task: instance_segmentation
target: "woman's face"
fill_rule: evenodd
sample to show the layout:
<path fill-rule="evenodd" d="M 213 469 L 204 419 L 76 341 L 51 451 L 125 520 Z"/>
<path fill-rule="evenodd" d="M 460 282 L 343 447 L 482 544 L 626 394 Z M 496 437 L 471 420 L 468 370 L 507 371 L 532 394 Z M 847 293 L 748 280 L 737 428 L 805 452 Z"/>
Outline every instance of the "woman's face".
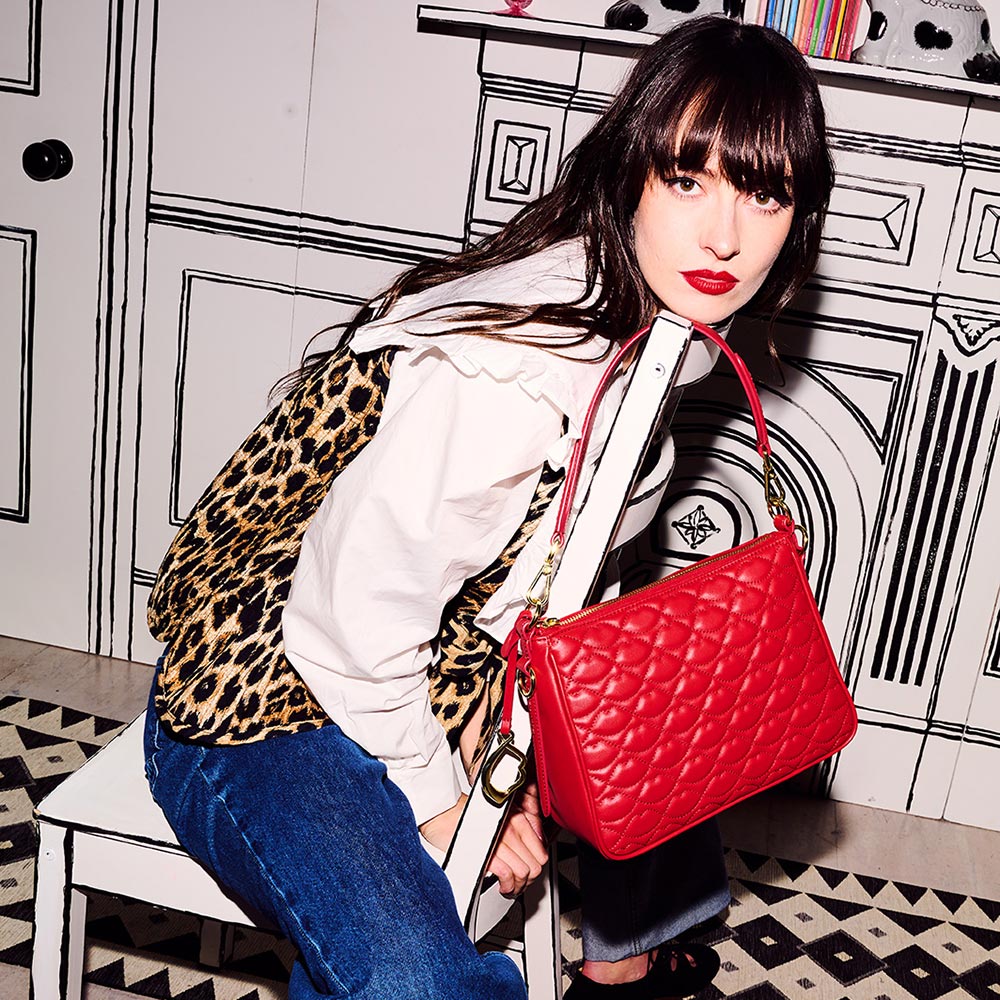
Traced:
<path fill-rule="evenodd" d="M 686 318 L 710 324 L 726 318 L 748 302 L 763 283 L 780 252 L 793 221 L 793 206 L 779 203 L 769 192 L 750 194 L 737 190 L 721 173 L 714 153 L 702 170 L 679 175 L 663 182 L 654 172 L 648 179 L 633 220 L 637 261 L 646 283 L 663 306 Z"/>

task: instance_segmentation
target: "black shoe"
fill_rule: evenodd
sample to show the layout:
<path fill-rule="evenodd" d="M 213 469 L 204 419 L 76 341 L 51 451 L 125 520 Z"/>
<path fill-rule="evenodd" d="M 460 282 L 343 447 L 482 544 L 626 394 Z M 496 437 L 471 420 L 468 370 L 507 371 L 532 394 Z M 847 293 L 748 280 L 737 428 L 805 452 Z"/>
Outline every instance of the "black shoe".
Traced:
<path fill-rule="evenodd" d="M 649 988 L 648 996 L 654 1000 L 662 998 L 685 998 L 700 991 L 712 981 L 720 968 L 721 961 L 718 954 L 709 946 L 696 943 L 668 943 L 660 947 L 648 975 L 642 980 Z"/>
<path fill-rule="evenodd" d="M 563 1000 L 652 1000 L 653 995 L 649 990 L 649 975 L 636 981 L 620 984 L 600 984 L 579 973 L 575 978 L 563 996 Z"/>
<path fill-rule="evenodd" d="M 720 958 L 714 950 L 705 945 L 693 943 L 684 945 L 667 943 L 661 946 L 646 976 L 636 981 L 620 984 L 599 984 L 579 973 L 564 995 L 563 1000 L 665 1000 L 669 998 L 683 998 L 695 993 L 711 982 L 720 968 Z"/>

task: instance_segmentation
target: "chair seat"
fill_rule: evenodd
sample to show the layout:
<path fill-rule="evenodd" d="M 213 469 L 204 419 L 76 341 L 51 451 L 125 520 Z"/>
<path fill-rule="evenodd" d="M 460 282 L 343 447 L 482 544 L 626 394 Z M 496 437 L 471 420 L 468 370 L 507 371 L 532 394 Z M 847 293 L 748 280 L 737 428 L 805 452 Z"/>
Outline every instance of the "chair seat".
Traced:
<path fill-rule="evenodd" d="M 145 718 L 144 712 L 104 748 L 42 800 L 35 812 L 38 819 L 94 832 L 109 834 L 181 850 L 174 834 L 162 812 L 153 799 L 144 773 L 143 733 Z"/>
<path fill-rule="evenodd" d="M 143 736 L 145 713 L 48 795 L 35 810 L 43 843 L 67 834 L 72 838 L 72 885 L 127 897 L 232 923 L 262 926 L 262 921 L 230 897 L 211 875 L 180 846 L 163 813 L 153 799 L 144 772 Z M 40 853 L 40 866 L 48 860 Z"/>

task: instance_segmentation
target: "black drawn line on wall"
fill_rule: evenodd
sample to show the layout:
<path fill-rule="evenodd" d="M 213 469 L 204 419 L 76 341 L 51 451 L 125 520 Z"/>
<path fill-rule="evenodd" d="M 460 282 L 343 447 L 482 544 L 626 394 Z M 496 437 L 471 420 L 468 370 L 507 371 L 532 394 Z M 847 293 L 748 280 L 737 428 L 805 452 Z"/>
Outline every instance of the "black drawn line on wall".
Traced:
<path fill-rule="evenodd" d="M 484 65 L 486 45 L 486 34 L 484 31 L 480 36 L 477 60 L 477 74 L 480 81 L 478 106 L 472 148 L 471 168 L 464 217 L 463 247 L 467 249 L 475 242 L 473 230 L 473 221 L 477 196 L 486 119 L 487 97 L 482 87 L 481 80 L 484 73 Z"/>
<path fill-rule="evenodd" d="M 993 256 L 1000 254 L 1000 191 L 974 187 L 970 193 L 968 210 L 956 269 L 959 273 L 983 275 L 994 277 L 1000 273 L 1000 258 L 991 262 L 978 254 L 978 246 L 982 236 L 986 213 L 991 210 L 994 214 Z M 970 254 L 966 252 L 970 237 L 974 239 L 976 245 Z M 973 214 L 978 208 L 982 211 L 980 218 L 974 222 Z M 986 268 L 969 266 L 973 263 L 985 264 Z M 981 195 L 983 199 L 992 198 L 992 202 L 978 199 Z"/>
<path fill-rule="evenodd" d="M 365 300 L 357 296 L 316 289 L 304 288 L 289 284 L 195 269 L 183 269 L 179 307 L 177 360 L 174 381 L 174 412 L 168 504 L 168 522 L 176 528 L 182 525 L 187 512 L 180 512 L 184 410 L 192 290 L 196 281 L 233 287 L 258 289 L 282 294 L 314 298 L 359 307 Z"/>
<path fill-rule="evenodd" d="M 962 147 L 963 161 L 964 165 L 970 168 L 981 168 L 995 171 L 1000 169 L 1000 152 L 997 147 L 975 142 L 963 142 Z"/>
<path fill-rule="evenodd" d="M 796 520 L 806 526 L 813 539 L 825 538 L 826 542 L 821 551 L 818 543 L 809 545 L 805 556 L 806 567 L 820 610 L 824 606 L 833 568 L 837 534 L 838 514 L 830 488 L 809 451 L 792 435 L 779 426 L 769 422 L 768 431 L 779 476 L 785 488 L 789 505 Z M 709 432 L 715 442 L 728 441 L 730 446 L 717 452 L 717 461 L 727 462 L 750 473 L 760 485 L 759 505 L 751 506 L 761 514 L 763 524 L 769 524 L 763 493 L 763 479 L 752 419 L 745 407 L 717 399 L 692 399 L 686 402 L 682 399 L 671 428 L 679 454 L 705 453 L 705 445 L 685 445 L 684 436 L 704 437 Z M 736 377 L 716 371 L 710 378 L 717 386 L 720 378 L 732 383 L 731 392 L 735 397 Z"/>
<path fill-rule="evenodd" d="M 120 493 L 124 439 L 121 431 L 126 405 L 126 338 L 124 332 L 118 338 L 117 377 L 114 417 L 114 450 L 112 519 L 110 553 L 110 588 L 108 625 L 113 647 L 116 624 L 120 525 L 122 502 Z M 138 254 L 142 259 L 142 281 L 140 287 L 140 302 L 145 303 L 147 224 L 144 218 L 140 225 L 141 240 L 135 239 L 132 228 L 134 180 L 139 164 L 129 147 L 126 193 L 124 208 L 124 226 L 122 275 L 126 277 L 122 285 L 120 311 L 122 318 L 128 314 L 129 300 L 129 284 L 127 278 L 131 271 L 133 254 Z M 129 129 L 134 128 L 136 100 L 137 64 L 140 54 L 140 27 L 139 2 L 134 2 L 132 13 L 132 34 L 130 45 L 128 115 Z M 125 588 L 127 615 L 127 649 L 131 651 L 133 589 L 129 585 Z M 134 559 L 134 548 L 130 547 L 123 555 L 126 565 L 131 567 Z M 137 500 L 137 490 L 133 488 L 131 494 L 133 513 Z M 153 0 L 153 24 L 157 15 L 158 0 Z M 147 164 L 146 192 L 152 166 L 150 160 Z M 151 107 L 147 123 L 150 134 L 152 127 Z M 134 539 L 135 531 L 133 519 L 131 532 Z M 137 466 L 133 466 L 133 482 Z"/>
<path fill-rule="evenodd" d="M 136 449 L 134 409 L 138 396 L 139 362 L 135 332 L 144 299 L 144 267 L 147 231 L 145 222 L 146 186 L 135 192 L 138 177 L 148 181 L 150 120 L 148 114 L 151 78 L 145 75 L 150 66 L 145 61 L 157 14 L 158 0 L 122 0 L 109 8 L 107 60 L 105 74 L 100 262 L 96 325 L 94 442 L 91 466 L 91 540 L 88 593 L 88 646 L 93 652 L 120 656 L 131 647 L 131 591 L 129 574 L 134 548 L 134 524 L 128 522 L 135 505 L 135 469 L 122 470 Z M 121 644 L 116 646 L 117 618 L 124 610 Z M 140 282 L 134 296 L 131 279 L 138 266 Z M 128 538 L 121 523 L 128 524 Z"/>
<path fill-rule="evenodd" d="M 908 428 L 906 422 L 911 409 L 919 360 L 918 345 L 926 335 L 925 328 L 901 327 L 864 320 L 852 314 L 848 320 L 791 309 L 783 313 L 778 325 L 781 329 L 790 327 L 817 334 L 848 335 L 863 357 L 865 340 L 876 340 L 898 345 L 906 351 L 905 361 L 898 368 L 900 375 L 900 391 L 890 418 L 885 451 L 886 465 L 877 497 L 865 498 L 865 510 L 875 511 L 868 539 L 884 538 L 890 514 L 889 496 L 900 489 L 899 470 L 905 465 L 900 445 Z M 864 665 L 857 654 L 873 625 L 870 613 L 870 594 L 876 582 L 876 564 L 879 553 L 870 542 L 857 575 L 857 585 L 852 596 L 840 663 L 849 687 L 856 688 Z M 876 286 L 852 287 L 841 282 L 825 279 L 807 284 L 819 291 L 829 290 L 837 295 L 854 295 L 866 300 L 877 298 L 898 304 L 900 297 L 887 296 Z M 918 306 L 930 305 L 930 296 L 918 298 Z M 782 359 L 786 359 L 786 351 L 782 350 Z"/>
<path fill-rule="evenodd" d="M 134 477 L 131 493 L 131 507 L 130 514 L 131 532 L 127 557 L 130 566 L 133 586 L 128 588 L 126 605 L 127 621 L 127 639 L 126 658 L 132 660 L 135 637 L 136 571 L 135 563 L 138 545 L 139 490 L 138 483 L 142 434 L 142 384 L 145 335 L 145 308 L 148 280 L 148 194 L 152 188 L 153 164 L 153 139 L 155 116 L 155 97 L 156 61 L 158 50 L 159 0 L 152 0 L 150 45 L 149 54 L 149 104 L 146 122 L 145 149 L 146 153 L 144 189 L 147 194 L 147 217 L 142 236 L 141 257 L 142 261 L 140 299 L 143 304 L 138 325 L 138 335 L 136 377 L 137 381 L 135 430 L 131 460 Z M 155 579 L 155 574 L 150 574 L 150 589 Z"/>
<path fill-rule="evenodd" d="M 280 245 L 312 249 L 410 265 L 431 257 L 442 257 L 459 251 L 463 245 L 462 240 L 452 236 L 325 218 L 307 213 L 296 213 L 210 198 L 199 198 L 156 192 L 150 198 L 149 223 L 228 236 Z"/>
<path fill-rule="evenodd" d="M 814 274 L 803 286 L 805 291 L 816 293 L 832 292 L 837 295 L 853 296 L 865 302 L 876 301 L 899 305 L 911 305 L 931 307 L 935 299 L 933 293 L 912 287 L 900 287 L 854 280 L 848 281 L 821 274 Z M 912 337 L 913 329 L 908 327 L 896 327 L 882 321 L 873 321 L 852 315 L 851 320 L 852 327 L 862 331 L 868 330 L 879 333 L 908 335 Z M 781 322 L 796 318 L 801 321 L 800 325 L 808 326 L 811 319 L 822 322 L 826 318 L 792 307 L 781 313 Z"/>
<path fill-rule="evenodd" d="M 963 552 L 954 588 L 954 595 L 948 615 L 940 630 L 942 637 L 927 709 L 928 719 L 934 721 L 943 681 L 946 661 L 961 607 L 961 600 L 975 546 L 975 542 L 985 506 L 986 497 L 1000 439 L 1000 418 L 994 417 L 993 427 L 986 446 L 986 458 L 972 512 L 968 534 L 970 541 Z M 977 446 L 981 448 L 979 440 L 982 433 L 982 425 L 996 373 L 996 361 L 985 370 L 977 408 L 977 413 L 973 419 L 974 428 L 978 427 Z M 918 754 L 910 791 L 911 801 L 924 750 L 923 743 Z M 994 527 L 991 523 L 981 537 L 987 539 L 990 546 L 994 545 Z M 1000 746 L 1000 723 L 990 737 Z M 968 472 L 967 481 L 971 482 L 972 454 L 967 455 Z M 981 737 L 984 730 L 977 730 Z M 952 523 L 957 527 L 957 519 Z"/>
<path fill-rule="evenodd" d="M 904 376 L 897 372 L 816 359 L 790 356 L 782 353 L 782 363 L 802 373 L 824 387 L 855 419 L 871 442 L 883 463 L 886 457 L 886 449 L 893 425 L 893 417 L 897 410 L 898 400 Z M 868 381 L 881 382 L 890 385 L 890 396 L 883 418 L 881 427 L 876 427 L 869 417 L 854 400 L 835 383 L 824 375 L 825 371 L 857 376 Z"/>
<path fill-rule="evenodd" d="M 21 326 L 18 344 L 19 365 L 18 434 L 18 453 L 16 463 L 16 502 L 7 506 L 0 505 L 0 520 L 24 523 L 29 521 L 30 501 L 31 411 L 33 379 L 32 374 L 35 306 L 35 292 L 37 231 L 0 225 L 0 238 L 20 245 L 22 273 L 21 302 Z"/>
<path fill-rule="evenodd" d="M 904 657 L 903 684 L 908 682 L 912 662 L 917 664 L 915 683 L 918 687 L 923 685 L 936 629 L 928 627 L 925 631 L 919 653 L 916 657 L 917 629 L 926 610 L 932 624 L 938 622 L 944 602 L 949 570 L 955 553 L 958 536 L 978 449 L 996 366 L 995 361 L 981 373 L 973 372 L 966 376 L 957 418 L 951 422 L 946 434 L 951 448 L 943 480 L 948 490 L 947 501 L 942 494 L 931 533 L 931 546 L 924 567 L 914 619 Z M 933 592 L 930 586 L 936 563 L 940 557 L 940 566 Z M 966 439 L 975 443 L 970 447 L 961 448 Z M 939 547 L 938 540 L 944 537 L 944 545 Z"/>
<path fill-rule="evenodd" d="M 551 129 L 530 124 L 499 119 L 494 124 L 486 173 L 485 201 L 522 206 L 542 193 L 545 188 L 545 176 L 551 137 Z M 510 186 L 505 187 L 503 180 L 507 167 L 507 161 L 511 140 L 523 139 L 533 143 L 534 153 L 529 171 L 526 191 L 513 198 L 494 193 L 500 191 L 510 192 Z M 496 174 L 501 132 L 505 128 L 520 130 L 525 134 L 517 134 L 513 131 L 505 133 L 504 148 L 500 156 L 499 164 L 501 177 Z M 536 166 L 538 170 L 538 185 L 534 184 Z"/>
<path fill-rule="evenodd" d="M 883 179 L 843 174 L 838 174 L 837 187 L 866 194 L 885 196 L 891 194 L 898 195 L 906 205 L 904 212 L 904 226 L 899 248 L 893 253 L 885 252 L 881 256 L 843 249 L 849 247 L 864 247 L 868 244 L 823 235 L 821 242 L 821 253 L 906 267 L 910 267 L 915 243 L 920 209 L 923 202 L 924 186 L 920 184 L 904 184 Z M 842 214 L 831 211 L 827 216 L 861 220 L 865 222 L 884 222 L 884 219 L 850 214 Z M 841 180 L 860 181 L 882 186 L 865 187 L 860 185 L 842 184 Z M 874 246 L 870 250 L 885 250 Z"/>
<path fill-rule="evenodd" d="M 983 672 L 985 676 L 1000 678 L 1000 613 L 995 615 L 987 653 L 985 659 Z"/>
<path fill-rule="evenodd" d="M 981 729 L 977 727 L 968 727 L 963 730 L 962 741 L 964 743 L 1000 749 L 1000 735 L 995 732 Z"/>
<path fill-rule="evenodd" d="M 26 37 L 27 75 L 25 79 L 10 77 L 0 77 L 0 92 L 10 92 L 30 96 L 38 96 L 40 92 L 41 44 L 41 12 L 42 0 L 26 0 L 30 7 L 28 22 L 28 32 Z"/>
<path fill-rule="evenodd" d="M 963 373 L 949 367 L 942 352 L 937 355 L 931 391 L 906 502 L 903 508 L 891 579 L 898 581 L 896 604 L 885 606 L 879 631 L 880 638 L 872 664 L 872 676 L 890 681 L 897 683 L 923 685 L 926 664 L 920 663 L 914 673 L 913 662 L 925 619 L 932 624 L 938 620 L 943 583 L 950 569 L 958 527 L 964 509 L 971 470 L 980 442 L 976 435 L 968 436 L 969 421 L 982 421 L 988 399 L 979 387 L 980 372 Z M 930 626 L 922 648 L 925 654 L 932 638 Z M 992 365 L 982 381 L 992 386 Z M 945 534 L 947 517 L 952 517 L 951 526 Z M 966 457 L 958 474 L 964 448 Z M 930 589 L 936 577 L 939 585 Z"/>
<path fill-rule="evenodd" d="M 909 349 L 901 387 L 901 396 L 898 402 L 886 449 L 887 460 L 877 495 L 866 502 L 866 510 L 874 510 L 868 543 L 858 573 L 842 649 L 840 665 L 849 688 L 855 692 L 862 678 L 870 673 L 864 654 L 865 645 L 876 623 L 871 610 L 873 595 L 878 579 L 878 564 L 881 553 L 881 544 L 877 546 L 872 541 L 884 539 L 889 531 L 893 514 L 905 485 L 900 476 L 906 465 L 903 444 L 911 427 L 917 387 L 917 375 L 921 361 L 917 348 L 926 331 L 895 329 L 885 338 L 905 342 Z"/>
<path fill-rule="evenodd" d="M 113 522 L 117 515 L 118 481 L 115 477 L 111 498 L 107 496 L 108 470 L 107 444 L 111 436 L 111 376 L 113 372 L 116 282 L 122 281 L 122 315 L 127 297 L 127 285 L 129 244 L 127 218 L 124 224 L 123 259 L 120 266 L 116 256 L 119 242 L 119 182 L 122 75 L 124 0 L 119 0 L 109 11 L 106 50 L 104 101 L 104 141 L 102 145 L 102 199 L 97 302 L 95 353 L 95 408 L 92 441 L 89 568 L 88 579 L 88 648 L 102 652 L 104 641 L 104 607 L 110 607 L 110 632 L 114 621 L 114 573 L 106 574 L 105 555 L 113 565 L 116 547 L 106 545 L 109 498 Z M 134 86 L 135 36 L 133 46 L 130 85 Z M 119 406 L 115 415 L 120 417 L 121 382 L 118 378 Z M 105 597 L 105 588 L 112 591 L 109 599 Z M 119 354 L 125 345 L 119 341 Z"/>
<path fill-rule="evenodd" d="M 151 589 L 155 583 L 156 577 L 156 573 L 134 567 L 132 573 L 132 585 Z"/>
<path fill-rule="evenodd" d="M 927 162 L 944 166 L 960 166 L 964 163 L 963 149 L 956 143 L 938 142 L 924 139 L 918 140 L 906 137 L 834 128 L 829 128 L 827 133 L 830 144 L 834 149 L 864 154 L 872 154 L 888 158 Z"/>
<path fill-rule="evenodd" d="M 919 497 L 934 426 L 937 418 L 947 366 L 944 355 L 939 353 L 937 359 L 927 402 L 922 411 L 923 426 L 915 446 L 914 468 L 911 474 L 906 498 L 897 505 L 897 511 L 902 527 L 887 579 L 901 581 L 911 529 L 914 523 L 916 505 Z M 884 658 L 880 655 L 887 645 L 889 637 L 887 631 L 893 610 L 887 606 L 882 620 L 878 628 L 878 640 L 875 644 L 877 652 L 869 667 L 869 677 L 880 679 Z M 900 482 L 900 491 L 906 488 L 905 484 Z"/>
<path fill-rule="evenodd" d="M 925 538 L 930 512 L 928 505 L 933 503 L 933 487 L 937 484 L 945 442 L 942 433 L 953 410 L 958 388 L 953 378 L 945 385 L 949 366 L 943 353 L 938 352 L 931 389 L 923 416 L 924 421 L 915 455 L 914 468 L 910 478 L 908 492 L 901 514 L 901 529 L 897 540 L 890 579 L 896 582 L 897 604 L 887 603 L 879 629 L 879 639 L 871 666 L 871 677 L 884 679 L 891 682 L 896 680 L 898 656 L 908 620 L 918 562 L 917 558 L 908 558 L 911 540 Z"/>
<path fill-rule="evenodd" d="M 573 98 L 576 92 L 575 85 L 558 83 L 525 77 L 518 77 L 481 71 L 482 89 L 487 96 L 519 103 L 549 107 L 565 107 Z M 580 50 L 582 56 L 582 46 Z"/>
<path fill-rule="evenodd" d="M 891 721 L 891 717 L 896 713 L 878 711 L 876 718 L 868 718 L 865 709 L 859 707 L 859 725 L 884 731 L 904 733 L 921 737 L 921 756 L 924 746 L 932 739 L 954 743 L 970 743 L 1000 749 L 1000 734 L 976 727 L 968 727 L 962 724 L 920 719 L 898 715 L 899 721 Z M 912 805 L 915 788 L 915 781 L 910 787 L 906 807 L 907 811 Z"/>
<path fill-rule="evenodd" d="M 610 107 L 612 100 L 611 95 L 597 91 L 578 89 L 574 93 L 568 105 L 569 111 L 591 115 L 595 119 Z"/>

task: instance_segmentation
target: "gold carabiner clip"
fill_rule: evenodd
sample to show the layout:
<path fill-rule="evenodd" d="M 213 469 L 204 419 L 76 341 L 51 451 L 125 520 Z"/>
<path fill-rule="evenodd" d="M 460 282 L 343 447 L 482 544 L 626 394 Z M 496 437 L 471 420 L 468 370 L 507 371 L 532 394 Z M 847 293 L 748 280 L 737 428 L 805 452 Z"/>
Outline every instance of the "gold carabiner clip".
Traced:
<path fill-rule="evenodd" d="M 787 505 L 785 490 L 778 477 L 769 453 L 763 456 L 764 486 L 765 499 L 769 515 L 773 518 L 780 516 L 791 517 L 790 511 Z"/>
<path fill-rule="evenodd" d="M 549 599 L 556 560 L 561 549 L 562 541 L 557 534 L 553 537 L 551 546 L 543 564 L 530 585 L 525 595 L 525 601 L 532 609 L 532 616 L 531 621 L 533 625 L 540 619 L 547 607 Z M 541 584 L 541 593 L 536 592 Z"/>
<path fill-rule="evenodd" d="M 482 789 L 487 800 L 495 806 L 503 806 L 506 802 L 526 781 L 526 757 L 513 743 L 514 737 L 513 732 L 500 736 L 497 749 L 486 761 L 483 768 Z M 493 773 L 505 757 L 510 757 L 517 762 L 517 770 L 513 782 L 506 788 L 497 788 L 493 782 Z"/>

